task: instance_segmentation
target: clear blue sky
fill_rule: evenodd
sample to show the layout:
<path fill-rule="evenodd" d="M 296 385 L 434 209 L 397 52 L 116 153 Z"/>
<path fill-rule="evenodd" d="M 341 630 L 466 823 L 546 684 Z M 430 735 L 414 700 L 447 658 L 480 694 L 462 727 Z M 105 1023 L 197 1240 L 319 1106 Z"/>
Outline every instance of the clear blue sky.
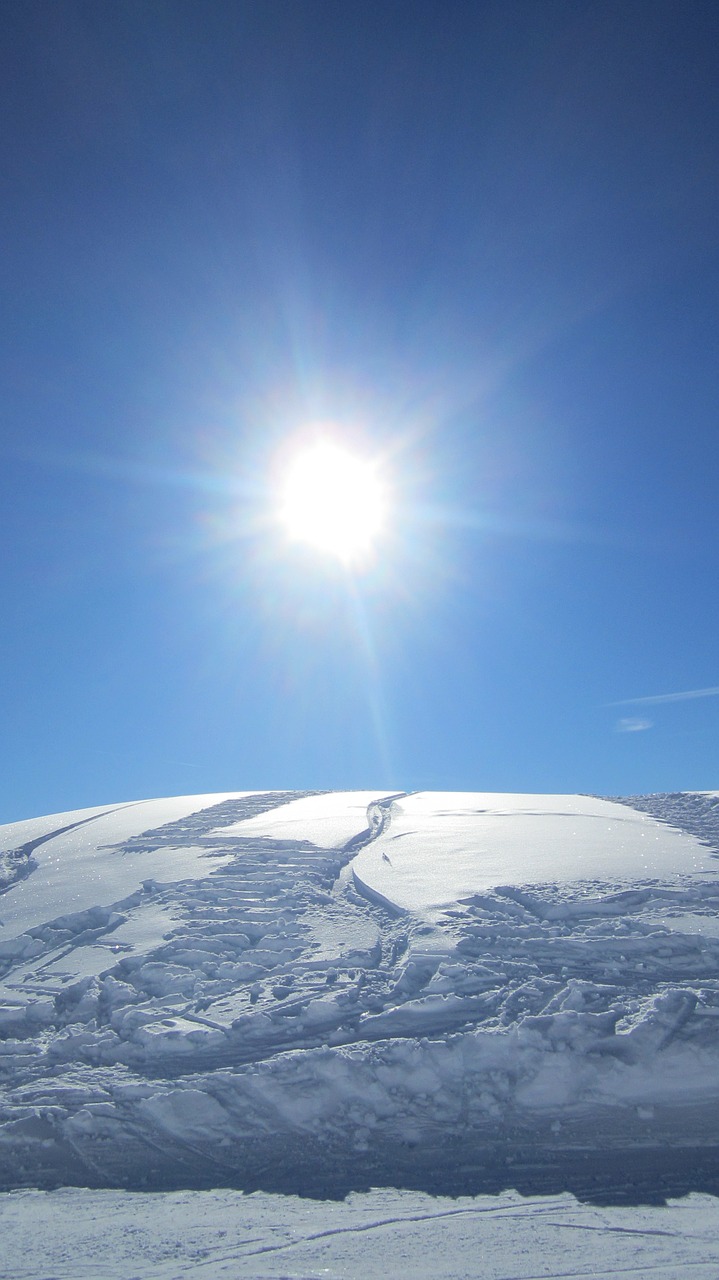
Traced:
<path fill-rule="evenodd" d="M 719 787 L 719 695 L 643 703 L 629 700 L 719 687 L 718 605 L 719 561 L 719 177 L 719 6 L 712 0 L 344 0 L 32 0 L 4 5 L 0 66 L 1 298 L 0 399 L 1 821 L 80 806 L 177 793 L 249 788 L 362 787 L 628 792 Z M 396 504 L 378 567 L 355 581 L 319 557 L 284 546 L 267 519 L 273 462 L 285 438 L 321 418 L 382 456 Z"/>

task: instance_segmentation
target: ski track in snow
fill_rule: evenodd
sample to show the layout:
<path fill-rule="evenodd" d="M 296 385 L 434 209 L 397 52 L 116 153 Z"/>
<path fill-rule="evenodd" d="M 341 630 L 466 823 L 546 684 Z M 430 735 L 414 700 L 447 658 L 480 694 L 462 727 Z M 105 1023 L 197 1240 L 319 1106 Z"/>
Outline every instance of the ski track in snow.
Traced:
<path fill-rule="evenodd" d="M 51 1193 L 32 1191 L 8 1193 L 0 1200 L 4 1280 L 74 1280 L 84 1276 L 109 1280 L 177 1280 L 189 1276 L 243 1280 L 380 1280 L 409 1271 L 419 1280 L 566 1280 L 607 1280 L 618 1275 L 645 1278 L 715 1280 L 719 1263 L 719 1203 L 708 1197 L 695 1195 L 661 1208 L 616 1208 L 608 1210 L 580 1204 L 569 1195 L 526 1200 L 514 1193 L 454 1201 L 414 1192 L 381 1190 L 351 1195 L 345 1202 L 315 1203 L 294 1197 L 221 1191 L 145 1194 L 67 1189 Z"/>
<path fill-rule="evenodd" d="M 393 808 L 402 798 L 370 793 L 360 821 L 352 793 L 250 794 L 223 800 L 106 847 L 89 846 L 78 866 L 99 866 L 97 882 L 131 887 L 118 901 L 95 900 L 92 883 L 77 887 L 82 908 L 0 934 L 0 1187 L 231 1187 L 336 1196 L 378 1184 L 460 1194 L 514 1187 L 527 1193 L 572 1190 L 586 1199 L 658 1201 L 669 1195 L 719 1189 L 719 881 L 715 872 L 554 883 L 497 885 L 431 912 L 398 910 L 392 899 L 351 873 L 354 858 L 371 846 L 390 863 Z M 0 906 L 31 920 L 33 877 L 59 876 L 53 841 L 90 837 L 113 812 L 138 823 L 126 805 L 55 827 L 34 825 L 29 839 L 3 853 L 8 871 Z M 635 797 L 623 802 L 719 851 L 717 795 Z M 327 830 L 352 832 L 339 847 L 326 847 Z"/>

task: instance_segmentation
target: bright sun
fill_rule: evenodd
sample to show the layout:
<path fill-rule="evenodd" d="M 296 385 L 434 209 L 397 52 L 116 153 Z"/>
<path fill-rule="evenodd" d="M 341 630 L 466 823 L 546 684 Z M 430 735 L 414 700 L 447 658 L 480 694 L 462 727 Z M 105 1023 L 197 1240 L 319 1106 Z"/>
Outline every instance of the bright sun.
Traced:
<path fill-rule="evenodd" d="M 375 462 L 356 455 L 330 440 L 319 440 L 298 452 L 286 468 L 281 485 L 279 507 L 280 521 L 291 540 L 308 544 L 320 551 L 334 556 L 347 566 L 357 564 L 366 559 L 385 521 L 386 499 L 385 490 Z"/>

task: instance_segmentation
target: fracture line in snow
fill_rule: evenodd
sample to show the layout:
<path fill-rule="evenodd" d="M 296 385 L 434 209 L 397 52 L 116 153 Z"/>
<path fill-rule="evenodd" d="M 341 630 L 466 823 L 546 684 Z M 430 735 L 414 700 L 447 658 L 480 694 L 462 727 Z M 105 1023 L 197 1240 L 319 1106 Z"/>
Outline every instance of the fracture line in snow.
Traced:
<path fill-rule="evenodd" d="M 147 801 L 136 801 L 117 806 L 92 815 L 88 817 L 52 830 L 21 845 L 13 852 L 24 857 L 30 857 L 37 848 L 63 834 L 95 822 L 102 818 L 125 809 L 137 807 Z"/>
<path fill-rule="evenodd" d="M 121 810 L 131 808 L 145 802 L 130 802 L 93 814 L 88 817 L 52 830 L 25 842 L 16 848 L 0 852 L 0 896 L 12 889 L 18 882 L 32 873 L 36 866 L 32 856 L 35 851 L 45 844 L 62 835 L 85 826 Z"/>
<path fill-rule="evenodd" d="M 256 1256 L 267 1253 L 281 1252 L 335 1236 L 355 1235 L 402 1225 L 433 1222 L 451 1218 L 488 1216 L 494 1219 L 509 1219 L 545 1216 L 557 1211 L 556 1206 L 534 1206 L 529 1210 L 513 1205 L 493 1205 L 479 1206 L 475 1205 L 470 1207 L 394 1216 L 346 1227 L 331 1228 L 300 1237 L 295 1240 L 273 1245 L 265 1245 L 242 1256 Z M 674 1235 L 674 1233 L 660 1232 L 647 1233 L 636 1232 L 642 1234 Z M 552 1223 L 548 1225 L 562 1225 Z"/>

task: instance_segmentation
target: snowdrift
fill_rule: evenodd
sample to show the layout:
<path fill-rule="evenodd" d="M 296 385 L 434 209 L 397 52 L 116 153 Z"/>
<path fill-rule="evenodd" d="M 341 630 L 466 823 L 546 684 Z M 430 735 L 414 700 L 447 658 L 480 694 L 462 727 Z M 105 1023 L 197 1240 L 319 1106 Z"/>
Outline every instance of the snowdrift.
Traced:
<path fill-rule="evenodd" d="M 589 797 L 438 793 L 238 793 L 136 802 L 0 826 L 0 1189 L 70 1185 L 158 1190 L 220 1186 L 334 1196 L 371 1186 L 397 1186 L 455 1195 L 514 1188 L 528 1193 L 570 1190 L 585 1197 L 638 1200 L 719 1189 L 719 793 L 686 793 L 608 801 Z"/>

